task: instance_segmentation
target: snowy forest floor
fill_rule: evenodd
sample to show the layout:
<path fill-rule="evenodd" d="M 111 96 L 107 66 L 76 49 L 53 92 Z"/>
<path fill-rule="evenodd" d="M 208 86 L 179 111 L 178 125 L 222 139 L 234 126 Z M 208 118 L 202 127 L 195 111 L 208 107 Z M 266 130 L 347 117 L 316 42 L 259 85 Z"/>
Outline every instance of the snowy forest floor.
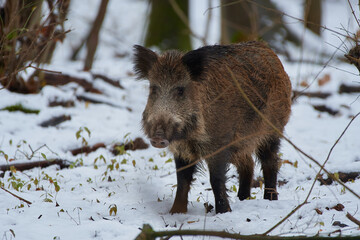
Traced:
<path fill-rule="evenodd" d="M 135 239 L 144 223 L 148 223 L 156 230 L 196 229 L 203 230 L 217 230 L 248 235 L 264 233 L 285 217 L 308 197 L 307 203 L 272 231 L 269 235 L 291 236 L 320 234 L 326 236 L 349 235 L 360 235 L 359 226 L 345 217 L 347 213 L 360 220 L 359 198 L 341 185 L 335 182 L 323 185 L 316 178 L 319 168 L 313 161 L 303 155 L 288 142 L 283 139 L 280 152 L 282 163 L 279 173 L 279 201 L 264 200 L 261 180 L 251 191 L 252 199 L 240 202 L 237 197 L 238 179 L 235 169 L 230 168 L 227 185 L 232 212 L 224 214 L 206 213 L 205 205 L 215 205 L 207 170 L 197 174 L 189 196 L 188 214 L 169 214 L 176 190 L 176 177 L 173 156 L 168 151 L 151 148 L 132 150 L 124 146 L 139 137 L 147 141 L 141 130 L 141 114 L 147 99 L 147 82 L 135 81 L 132 71 L 132 44 L 140 44 L 147 7 L 146 1 L 112 1 L 109 6 L 93 72 L 120 81 L 123 88 L 116 87 L 88 72 L 81 72 L 82 60 L 72 62 L 68 60 L 72 49 L 86 33 L 88 24 L 93 18 L 98 1 L 90 1 L 85 5 L 80 1 L 74 0 L 67 25 L 71 30 L 64 43 L 57 47 L 53 63 L 43 68 L 56 71 L 91 82 L 102 94 L 91 93 L 75 83 L 59 86 L 45 86 L 39 94 L 26 95 L 0 90 L 0 164 L 4 165 L 56 159 L 66 160 L 71 165 L 61 169 L 56 165 L 22 171 L 7 171 L 1 173 L 0 180 L 5 189 L 27 200 L 29 204 L 0 189 L 0 239 Z M 291 53 L 301 55 L 305 61 L 288 62 L 284 56 L 280 57 L 296 91 L 308 86 L 307 92 L 329 93 L 326 98 L 299 96 L 293 103 L 290 121 L 286 127 L 285 134 L 296 146 L 322 164 L 327 158 L 331 149 L 353 117 L 360 111 L 359 93 L 338 93 L 342 84 L 360 86 L 359 75 L 356 68 L 341 60 L 345 46 L 341 45 L 339 52 L 335 47 L 342 43 L 337 37 L 325 32 L 322 39 L 317 39 L 309 33 L 305 34 L 297 24 L 294 28 L 304 39 L 304 49 L 289 45 Z M 349 127 L 331 153 L 325 168 L 339 179 L 352 173 L 345 185 L 359 195 L 360 181 L 357 175 L 360 171 L 360 118 L 356 118 Z M 330 15 L 325 17 L 326 27 L 335 29 L 352 18 L 347 6 L 340 1 L 326 1 L 325 5 L 328 12 L 341 9 L 337 23 Z M 39 110 L 37 114 L 27 114 L 17 111 L 13 112 L 3 109 L 16 103 L 28 108 Z M 99 148 L 95 151 L 74 155 L 71 150 L 96 144 Z M 301 5 L 299 1 L 282 10 L 295 16 Z M 56 126 L 42 127 L 49 119 L 61 116 L 64 121 Z M 262 175 L 258 163 L 255 172 L 255 179 L 260 179 Z M 118 156 L 113 154 L 114 148 L 121 152 Z M 331 58 L 333 51 L 338 51 L 335 58 Z M 54 104 L 59 102 L 68 103 L 63 106 Z M 322 172 L 322 176 L 325 181 L 328 177 Z M 29 68 L 24 75 L 32 73 Z"/>

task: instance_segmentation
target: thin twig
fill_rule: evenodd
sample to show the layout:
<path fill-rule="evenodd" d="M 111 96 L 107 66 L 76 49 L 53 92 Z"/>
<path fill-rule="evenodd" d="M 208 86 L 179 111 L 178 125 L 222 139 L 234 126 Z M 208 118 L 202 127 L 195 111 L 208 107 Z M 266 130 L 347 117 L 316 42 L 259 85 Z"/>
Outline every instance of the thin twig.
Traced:
<path fill-rule="evenodd" d="M 193 161 L 187 165 L 165 175 L 161 176 L 161 178 L 174 174 L 174 173 L 182 171 L 188 168 L 197 164 L 203 160 L 203 159 L 207 159 L 214 156 L 219 153 L 235 144 L 239 142 L 258 135 L 262 135 L 264 133 L 262 132 L 258 132 L 256 133 L 242 137 L 240 137 L 229 143 L 219 148 L 213 152 L 198 159 L 194 161 Z"/>
<path fill-rule="evenodd" d="M 236 79 L 233 72 L 228 68 L 230 74 L 240 92 L 242 96 L 247 102 L 268 125 L 272 127 L 274 131 L 275 131 L 289 143 L 298 151 L 318 165 L 321 168 L 316 176 L 307 196 L 303 203 L 298 206 L 292 211 L 284 218 L 263 234 L 266 235 L 280 225 L 300 208 L 307 203 L 308 199 L 310 196 L 316 181 L 317 176 L 321 173 L 322 169 L 328 176 L 328 177 L 333 179 L 358 198 L 360 199 L 360 196 L 353 191 L 353 190 L 348 187 L 324 168 L 325 165 L 329 159 L 333 149 L 336 146 L 356 117 L 360 115 L 360 112 L 355 115 L 350 121 L 339 137 L 336 141 L 331 148 L 327 157 L 325 161 L 322 165 L 316 160 L 309 155 L 304 152 L 291 141 L 286 137 L 283 134 L 280 130 L 261 113 L 251 101 L 241 87 L 239 83 Z"/>
<path fill-rule="evenodd" d="M 333 68 L 340 71 L 350 74 L 356 76 L 360 76 L 360 73 L 358 74 L 345 70 L 331 65 L 328 65 L 328 67 Z"/>
<path fill-rule="evenodd" d="M 32 64 L 37 61 L 46 49 L 52 40 L 53 42 L 54 38 L 55 40 L 54 33 L 51 38 L 49 38 L 45 45 L 38 53 L 35 57 L 35 58 L 31 60 L 29 64 L 23 67 L 19 68 L 11 73 L 7 76 L 0 78 L 0 81 L 4 81 L 3 80 L 13 76 L 24 70 L 28 68 L 32 68 L 43 71 L 49 72 L 60 73 L 61 75 L 61 72 L 51 71 L 53 70 L 47 70 L 33 66 Z M 11 79 L 6 85 L 6 86 L 1 87 L 0 90 L 1 90 L 5 89 L 9 87 L 12 81 Z M 63 34 L 64 35 L 70 32 L 72 30 L 68 30 L 61 34 Z M 35 41 L 31 43 L 31 45 L 30 46 L 31 48 Z"/>
<path fill-rule="evenodd" d="M 317 180 L 318 176 L 320 176 L 321 172 L 328 161 L 330 157 L 333 150 L 345 133 L 351 124 L 360 113 L 360 112 L 354 116 L 350 121 L 341 134 L 335 142 L 331 148 L 328 154 L 326 159 L 323 164 L 322 164 L 320 169 L 316 175 L 316 176 L 304 201 L 299 205 L 285 217 L 280 221 L 273 226 L 273 227 L 266 231 L 263 235 L 267 235 L 268 234 L 280 225 L 287 219 L 292 215 L 299 209 L 303 206 L 308 203 L 308 200 L 311 194 Z"/>
<path fill-rule="evenodd" d="M 42 68 L 37 67 L 32 65 L 33 64 L 29 64 L 27 67 L 35 69 L 40 71 L 52 73 L 58 74 L 62 74 L 62 72 L 58 71 L 50 70 Z"/>
<path fill-rule="evenodd" d="M 212 17 L 212 11 L 209 11 L 209 14 L 208 14 L 206 23 L 204 36 L 203 39 L 205 40 L 207 39 L 209 34 L 210 24 Z M 213 7 L 212 6 L 211 0 L 208 0 L 209 8 Z"/>
<path fill-rule="evenodd" d="M 6 192 L 22 201 L 23 201 L 28 204 L 30 205 L 33 204 L 29 201 L 13 193 L 1 186 L 0 187 L 0 188 Z"/>
<path fill-rule="evenodd" d="M 354 11 L 350 2 L 350 0 L 348 0 L 348 3 L 351 9 L 353 15 L 359 27 L 360 27 L 360 24 L 358 18 L 356 16 Z"/>
<path fill-rule="evenodd" d="M 317 73 L 313 80 L 309 83 L 307 87 L 306 87 L 302 90 L 299 92 L 301 93 L 305 92 L 316 80 L 320 74 L 324 71 L 327 66 L 329 66 L 329 64 L 335 56 L 335 55 L 340 48 L 344 45 L 344 42 L 342 42 L 335 50 L 331 56 L 328 60 L 323 66 L 321 70 Z M 292 100 L 296 100 L 298 98 L 296 97 Z M 300 96 L 299 94 L 298 96 Z"/>
<path fill-rule="evenodd" d="M 70 218 L 72 220 L 77 224 L 75 225 L 80 225 L 80 218 L 78 223 L 72 216 L 71 216 L 67 210 L 65 211 Z"/>

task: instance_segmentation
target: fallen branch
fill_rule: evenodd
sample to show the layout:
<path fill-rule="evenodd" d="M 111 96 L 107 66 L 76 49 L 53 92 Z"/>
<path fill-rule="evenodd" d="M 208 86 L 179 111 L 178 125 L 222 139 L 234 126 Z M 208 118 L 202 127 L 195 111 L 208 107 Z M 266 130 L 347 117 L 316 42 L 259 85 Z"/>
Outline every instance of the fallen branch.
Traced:
<path fill-rule="evenodd" d="M 123 150 L 127 151 L 128 150 L 133 150 L 131 151 L 146 149 L 150 146 L 146 143 L 144 141 L 142 138 L 136 138 L 135 140 L 130 142 L 126 144 L 122 143 L 123 144 L 115 144 L 112 149 L 111 151 L 115 156 L 117 155 L 121 155 Z"/>
<path fill-rule="evenodd" d="M 360 221 L 352 216 L 351 214 L 347 212 L 346 217 L 351 221 L 359 226 L 360 229 Z"/>
<path fill-rule="evenodd" d="M 357 180 L 356 179 L 360 176 L 360 172 L 351 172 L 347 173 L 341 172 L 339 172 L 335 174 L 331 174 L 335 177 L 337 176 L 341 181 L 345 183 L 345 182 Z M 330 178 L 324 179 L 322 176 L 318 176 L 317 180 L 320 182 L 320 185 L 330 185 L 334 182 L 332 178 Z"/>
<path fill-rule="evenodd" d="M 223 238 L 233 239 L 250 240 L 304 240 L 302 239 L 309 240 L 322 240 L 329 239 L 329 237 L 321 236 L 309 236 L 311 237 L 303 236 L 286 237 L 278 236 L 272 236 L 250 235 L 243 235 L 235 233 L 230 233 L 223 231 L 217 231 L 195 230 L 184 230 L 162 231 L 154 231 L 152 227 L 148 224 L 144 224 L 140 234 L 134 240 L 154 240 L 157 238 L 165 239 L 169 239 L 174 236 L 205 236 Z M 348 239 L 353 240 L 357 240 L 360 238 L 357 236 L 336 236 L 330 238 L 333 240 L 341 240 Z"/>
<path fill-rule="evenodd" d="M 341 94 L 342 93 L 360 93 L 360 86 L 351 86 L 343 84 L 341 84 L 339 88 L 339 91 L 337 91 Z"/>
<path fill-rule="evenodd" d="M 50 119 L 41 123 L 40 126 L 43 127 L 55 126 L 61 123 L 66 121 L 71 120 L 71 117 L 67 115 L 60 115 L 62 116 L 53 117 Z"/>
<path fill-rule="evenodd" d="M 53 85 L 51 86 L 65 85 L 72 82 L 76 83 L 82 87 L 83 87 L 86 92 L 90 92 L 99 94 L 103 93 L 99 90 L 93 87 L 93 84 L 82 78 L 79 78 L 64 74 L 57 74 L 46 72 L 44 72 L 42 81 L 44 82 L 43 85 Z"/>
<path fill-rule="evenodd" d="M 92 73 L 92 75 L 94 79 L 98 78 L 111 85 L 118 88 L 123 89 L 125 88 L 119 83 L 121 82 L 113 80 L 106 76 L 105 75 Z"/>
<path fill-rule="evenodd" d="M 334 110 L 330 108 L 325 105 L 313 105 L 313 108 L 318 111 L 320 112 L 324 112 L 328 113 L 333 116 L 337 115 L 339 112 L 338 110 Z"/>
<path fill-rule="evenodd" d="M 75 105 L 75 104 L 73 100 L 66 100 L 62 101 L 55 100 L 51 101 L 50 101 L 48 106 L 51 107 L 61 106 L 67 108 L 76 106 Z"/>
<path fill-rule="evenodd" d="M 132 110 L 132 109 L 128 107 L 119 106 L 112 103 L 96 99 L 92 98 L 88 96 L 83 95 L 79 95 L 75 97 L 80 101 L 83 101 L 95 104 L 103 104 L 113 107 L 121 109 L 127 109 L 130 113 Z"/>
<path fill-rule="evenodd" d="M 5 187 L 0 186 L 0 188 L 6 192 L 22 201 L 23 201 L 28 204 L 30 205 L 33 204 L 29 201 L 11 192 L 4 188 Z"/>
<path fill-rule="evenodd" d="M 11 168 L 15 168 L 18 171 L 22 171 L 27 170 L 38 167 L 43 168 L 53 165 L 59 165 L 60 169 L 67 168 L 71 165 L 70 164 L 69 161 L 60 159 L 52 159 L 54 160 L 35 161 L 28 162 L 24 163 L 19 163 L 3 165 L 0 165 L 0 171 L 4 171 L 3 172 L 11 170 Z"/>
<path fill-rule="evenodd" d="M 314 92 L 305 92 L 301 91 L 293 90 L 293 95 L 292 99 L 298 98 L 300 96 L 306 96 L 312 98 L 318 98 L 325 99 L 329 97 L 330 95 L 331 97 L 331 93 Z"/>
<path fill-rule="evenodd" d="M 98 143 L 92 146 L 93 147 L 87 146 L 85 146 L 71 150 L 70 151 L 72 154 L 73 155 L 75 156 L 79 154 L 83 154 L 83 153 L 87 155 L 88 154 L 95 151 L 100 148 L 104 148 L 106 147 L 104 143 Z"/>

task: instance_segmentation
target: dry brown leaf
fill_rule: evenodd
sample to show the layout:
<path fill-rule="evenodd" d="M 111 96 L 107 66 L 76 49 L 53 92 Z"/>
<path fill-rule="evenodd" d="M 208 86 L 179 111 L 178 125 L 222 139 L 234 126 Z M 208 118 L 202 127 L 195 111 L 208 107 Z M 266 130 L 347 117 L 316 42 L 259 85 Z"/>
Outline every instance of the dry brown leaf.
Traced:
<path fill-rule="evenodd" d="M 315 212 L 316 210 L 317 214 L 322 215 L 323 213 L 320 209 L 316 208 L 315 207 Z"/>
<path fill-rule="evenodd" d="M 322 86 L 328 83 L 329 81 L 330 83 L 331 78 L 329 74 L 325 74 L 323 77 L 318 80 L 318 85 L 321 86 Z"/>
<path fill-rule="evenodd" d="M 309 86 L 306 80 L 303 80 L 300 84 L 301 87 L 308 87 Z"/>

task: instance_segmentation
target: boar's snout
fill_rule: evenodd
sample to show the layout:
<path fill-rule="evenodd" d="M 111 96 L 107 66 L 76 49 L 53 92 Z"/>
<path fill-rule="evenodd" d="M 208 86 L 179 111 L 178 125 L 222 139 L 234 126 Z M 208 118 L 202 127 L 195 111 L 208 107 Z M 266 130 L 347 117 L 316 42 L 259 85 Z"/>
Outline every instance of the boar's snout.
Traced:
<path fill-rule="evenodd" d="M 163 148 L 168 147 L 169 143 L 169 142 L 164 136 L 164 132 L 162 131 L 157 131 L 155 135 L 155 136 L 150 139 L 150 142 L 153 147 L 159 148 Z"/>
<path fill-rule="evenodd" d="M 155 137 L 150 139 L 150 142 L 153 147 L 160 148 L 164 148 L 168 146 L 169 145 L 169 141 L 166 139 L 159 137 Z"/>

